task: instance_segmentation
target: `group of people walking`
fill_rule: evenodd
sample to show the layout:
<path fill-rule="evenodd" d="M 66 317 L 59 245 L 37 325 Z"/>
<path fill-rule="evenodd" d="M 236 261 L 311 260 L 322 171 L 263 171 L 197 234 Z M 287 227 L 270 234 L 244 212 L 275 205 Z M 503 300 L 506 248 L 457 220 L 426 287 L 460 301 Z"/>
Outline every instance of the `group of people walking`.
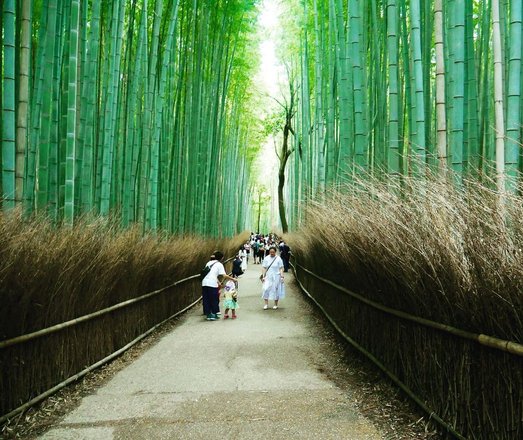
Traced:
<path fill-rule="evenodd" d="M 271 247 L 275 247 L 279 250 L 281 258 L 284 264 L 285 272 L 287 272 L 289 267 L 290 249 L 288 245 L 282 240 L 278 240 L 274 234 L 263 235 L 258 233 L 256 234 L 252 233 L 248 242 L 244 244 L 243 248 L 246 253 L 247 263 L 250 254 L 253 255 L 254 264 L 262 264 L 263 260 L 269 255 Z"/>
<path fill-rule="evenodd" d="M 288 245 L 281 240 L 277 245 L 275 237 L 271 234 L 264 236 L 257 234 L 251 234 L 251 238 L 240 249 L 233 262 L 232 273 L 228 275 L 222 262 L 224 256 L 222 252 L 216 250 L 205 266 L 209 269 L 202 281 L 202 294 L 203 310 L 206 320 L 213 321 L 220 319 L 220 290 L 223 296 L 224 319 L 237 319 L 236 311 L 239 307 L 238 300 L 238 278 L 246 271 L 249 255 L 253 252 L 255 264 L 261 264 L 261 269 L 260 279 L 262 283 L 261 296 L 264 302 L 263 310 L 267 310 L 269 306 L 269 300 L 273 302 L 273 310 L 278 309 L 280 300 L 285 297 L 285 290 L 284 279 L 289 267 L 290 249 Z M 261 254 L 263 248 L 263 258 L 259 259 Z M 279 250 L 280 255 L 276 255 Z"/>
<path fill-rule="evenodd" d="M 258 233 L 256 234 L 252 233 L 248 242 L 244 246 L 251 248 L 254 259 L 254 264 L 261 264 L 264 258 L 269 254 L 269 248 L 275 244 L 275 236 L 272 234 L 263 235 Z"/>

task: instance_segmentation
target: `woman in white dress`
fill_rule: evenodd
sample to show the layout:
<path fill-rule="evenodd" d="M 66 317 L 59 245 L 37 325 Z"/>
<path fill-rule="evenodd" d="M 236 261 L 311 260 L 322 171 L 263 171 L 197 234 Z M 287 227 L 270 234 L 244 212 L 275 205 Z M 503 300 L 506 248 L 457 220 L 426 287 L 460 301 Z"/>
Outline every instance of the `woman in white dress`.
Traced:
<path fill-rule="evenodd" d="M 282 259 L 276 255 L 276 248 L 272 246 L 269 250 L 269 254 L 265 257 L 262 263 L 262 297 L 265 303 L 263 309 L 267 311 L 269 300 L 273 300 L 274 304 L 273 309 L 277 309 L 279 300 L 285 297 L 284 274 L 284 265 Z"/>

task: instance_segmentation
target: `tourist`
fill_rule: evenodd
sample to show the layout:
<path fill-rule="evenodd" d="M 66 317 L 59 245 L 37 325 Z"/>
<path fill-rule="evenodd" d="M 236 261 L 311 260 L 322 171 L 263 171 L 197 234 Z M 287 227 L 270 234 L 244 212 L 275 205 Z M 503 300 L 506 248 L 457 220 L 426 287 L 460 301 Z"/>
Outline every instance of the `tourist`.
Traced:
<path fill-rule="evenodd" d="M 210 269 L 206 276 L 202 279 L 202 300 L 204 313 L 208 321 L 214 321 L 218 319 L 219 309 L 219 289 L 220 281 L 226 279 L 232 280 L 233 282 L 237 283 L 236 279 L 226 274 L 225 269 L 221 261 L 223 260 L 223 253 L 217 250 L 211 257 L 209 262 L 205 265 Z"/>
<path fill-rule="evenodd" d="M 244 245 L 244 249 L 246 253 L 246 264 L 248 264 L 249 260 L 250 253 L 251 247 L 250 243 L 248 240 Z"/>
<path fill-rule="evenodd" d="M 239 253 L 239 255 L 241 259 L 241 267 L 243 274 L 247 269 L 247 264 L 248 258 L 246 250 L 243 248 L 242 248 Z"/>
<path fill-rule="evenodd" d="M 234 259 L 232 263 L 232 273 L 231 273 L 234 278 L 238 278 L 240 276 L 244 273 L 242 269 L 242 260 L 239 254 Z"/>
<path fill-rule="evenodd" d="M 232 314 L 232 319 L 237 319 L 236 310 L 239 308 L 237 290 L 235 285 L 232 281 L 227 281 L 222 291 L 223 293 L 224 301 L 223 306 L 225 310 L 224 319 L 230 318 L 228 313 L 230 309 Z"/>
<path fill-rule="evenodd" d="M 258 253 L 260 245 L 259 241 L 257 240 L 253 242 L 252 248 L 253 252 L 254 264 L 258 264 L 259 256 L 258 258 Z"/>
<path fill-rule="evenodd" d="M 284 272 L 288 272 L 289 268 L 290 260 L 291 253 L 290 248 L 284 241 L 280 241 L 280 256 L 283 262 L 284 266 Z"/>
<path fill-rule="evenodd" d="M 276 248 L 272 246 L 269 250 L 269 254 L 264 259 L 262 263 L 262 297 L 265 303 L 262 309 L 267 310 L 269 305 L 269 300 L 274 301 L 273 309 L 278 309 L 279 300 L 283 299 L 285 295 L 284 276 L 284 267 L 282 259 L 276 255 Z"/>
<path fill-rule="evenodd" d="M 265 245 L 263 241 L 259 241 L 258 243 L 258 247 L 257 254 L 259 264 L 261 264 L 264 258 L 265 258 L 266 252 Z"/>

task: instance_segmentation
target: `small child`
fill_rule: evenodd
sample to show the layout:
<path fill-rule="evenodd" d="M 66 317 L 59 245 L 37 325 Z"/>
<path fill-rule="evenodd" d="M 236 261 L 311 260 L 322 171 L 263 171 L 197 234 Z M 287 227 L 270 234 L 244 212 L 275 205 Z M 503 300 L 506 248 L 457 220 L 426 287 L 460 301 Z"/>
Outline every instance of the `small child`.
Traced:
<path fill-rule="evenodd" d="M 224 319 L 228 319 L 229 317 L 228 313 L 230 308 L 232 315 L 232 319 L 237 319 L 236 311 L 239 307 L 237 300 L 237 291 L 236 286 L 234 282 L 229 280 L 226 283 L 222 291 L 224 296 L 224 302 L 223 306 L 225 309 Z"/>

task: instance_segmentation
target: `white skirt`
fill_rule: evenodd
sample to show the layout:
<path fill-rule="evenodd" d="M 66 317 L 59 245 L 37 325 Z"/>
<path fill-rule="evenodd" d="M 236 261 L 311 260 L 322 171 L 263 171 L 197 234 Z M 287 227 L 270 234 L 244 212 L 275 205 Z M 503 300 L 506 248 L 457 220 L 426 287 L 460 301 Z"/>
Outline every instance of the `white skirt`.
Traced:
<path fill-rule="evenodd" d="M 263 283 L 262 290 L 262 298 L 265 300 L 279 300 L 285 298 L 285 286 L 283 282 L 280 277 L 280 272 L 276 272 L 278 273 L 267 276 Z"/>

